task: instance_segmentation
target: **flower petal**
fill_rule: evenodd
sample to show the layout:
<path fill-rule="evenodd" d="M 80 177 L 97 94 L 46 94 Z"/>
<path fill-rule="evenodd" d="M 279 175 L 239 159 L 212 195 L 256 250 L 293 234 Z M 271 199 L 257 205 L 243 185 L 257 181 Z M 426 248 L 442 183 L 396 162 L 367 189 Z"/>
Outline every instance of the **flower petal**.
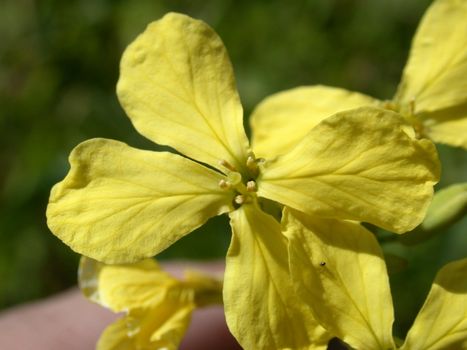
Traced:
<path fill-rule="evenodd" d="M 461 104 L 467 102 L 467 82 L 465 78 L 467 74 L 467 2 L 456 0 L 437 0 L 432 4 L 423 17 L 413 41 L 409 58 L 403 74 L 402 80 L 395 98 L 398 103 L 407 104 L 415 100 L 415 113 L 433 111 Z"/>
<path fill-rule="evenodd" d="M 436 142 L 464 148 L 467 149 L 467 103 L 456 107 L 447 109 L 446 109 L 431 113 L 427 113 L 421 116 L 424 127 L 424 131 L 432 140 Z"/>
<path fill-rule="evenodd" d="M 135 339 L 128 336 L 128 329 L 127 322 L 126 318 L 121 318 L 107 327 L 101 335 L 97 344 L 96 349 L 99 350 L 140 350 L 135 343 Z"/>
<path fill-rule="evenodd" d="M 401 116 L 391 111 L 368 107 L 340 113 L 326 119 L 310 131 L 300 144 L 287 154 L 264 164 L 262 174 L 258 180 L 258 194 L 311 215 L 368 222 L 392 231 L 402 233 L 414 228 L 421 222 L 432 197 L 434 184 L 439 179 L 439 163 L 434 145 L 428 140 L 414 140 L 403 131 L 405 123 Z"/>
<path fill-rule="evenodd" d="M 179 345 L 184 336 L 191 321 L 191 317 L 196 305 L 192 303 L 188 303 L 184 300 L 171 299 L 167 299 L 155 309 L 148 312 L 142 311 L 142 315 L 137 315 L 138 322 L 132 325 L 134 332 L 138 332 L 137 336 L 139 341 L 140 348 L 145 349 L 175 350 L 179 349 Z"/>
<path fill-rule="evenodd" d="M 185 334 L 191 320 L 191 316 L 195 306 L 191 304 L 184 304 L 162 303 L 157 309 L 141 310 L 134 311 L 107 327 L 99 339 L 96 350 L 148 350 L 152 349 L 161 350 L 177 350 L 182 339 Z"/>
<path fill-rule="evenodd" d="M 405 343 L 400 350 L 433 350 L 456 349 L 467 349 L 467 258 L 445 265 L 438 273 L 427 298 L 411 329 L 409 331 Z"/>
<path fill-rule="evenodd" d="M 227 322 L 231 331 L 244 349 L 309 349 L 311 344 L 315 345 L 314 349 L 326 349 L 330 336 L 314 320 L 308 310 L 295 295 L 288 270 L 288 261 L 285 237 L 280 233 L 280 224 L 271 217 L 252 205 L 244 205 L 237 210 L 230 214 L 233 233 L 232 241 L 227 255 L 226 270 L 224 280 L 224 304 Z"/>
<path fill-rule="evenodd" d="M 167 296 L 170 293 L 182 294 L 183 287 L 182 283 L 160 269 L 157 263 L 152 259 L 147 259 L 135 264 L 121 265 L 106 265 L 91 259 L 83 257 L 80 262 L 79 279 L 81 289 L 88 298 L 89 289 L 84 287 L 89 286 L 89 281 L 94 282 L 96 292 L 91 295 L 91 300 L 116 312 L 126 311 L 141 308 L 153 308 L 162 302 Z M 194 302 L 194 297 L 192 292 L 188 292 L 183 298 L 190 302 Z"/>
<path fill-rule="evenodd" d="M 177 240 L 201 225 L 211 217 L 230 210 L 232 196 L 218 188 L 218 183 L 223 176 L 192 161 L 171 153 L 143 151 L 132 148 L 121 142 L 103 139 L 93 139 L 85 142 L 77 146 L 70 155 L 71 170 L 64 180 L 56 185 L 52 190 L 47 210 L 48 224 L 52 232 L 77 252 L 101 261 L 110 263 L 133 262 L 143 258 L 152 256 L 163 250 Z"/>
<path fill-rule="evenodd" d="M 290 263 L 292 275 L 298 291 L 312 309 L 316 318 L 327 330 L 358 350 L 393 349 L 392 327 L 394 316 L 388 276 L 381 249 L 372 234 L 357 223 L 330 219 L 324 219 L 285 209 L 283 223 L 286 229 L 285 233 L 289 240 Z"/>
<path fill-rule="evenodd" d="M 377 100 L 362 94 L 338 88 L 317 85 L 294 88 L 270 96 L 261 102 L 253 112 L 250 119 L 252 131 L 252 145 L 256 155 L 262 157 L 271 158 L 288 152 L 315 126 L 323 119 L 338 112 L 365 106 L 376 105 Z"/>
<path fill-rule="evenodd" d="M 240 170 L 245 166 L 248 142 L 243 126 L 243 113 L 236 87 L 232 67 L 222 41 L 212 29 L 205 23 L 180 14 L 170 13 L 158 21 L 152 23 L 126 50 L 122 58 L 120 78 L 117 87 L 119 100 L 138 131 L 145 136 L 157 143 L 171 146 L 180 152 L 199 161 L 218 167 L 219 160 L 226 160 Z"/>

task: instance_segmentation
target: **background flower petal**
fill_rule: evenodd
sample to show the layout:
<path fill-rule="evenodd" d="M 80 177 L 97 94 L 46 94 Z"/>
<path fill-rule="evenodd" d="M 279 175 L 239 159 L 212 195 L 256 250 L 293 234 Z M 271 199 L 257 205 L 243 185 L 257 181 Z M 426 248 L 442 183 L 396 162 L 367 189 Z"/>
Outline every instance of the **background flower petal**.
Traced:
<path fill-rule="evenodd" d="M 330 332 L 356 349 L 363 350 L 381 350 L 394 349 L 392 334 L 392 327 L 394 316 L 388 276 L 381 249 L 372 234 L 357 223 L 314 217 L 285 209 L 284 220 L 285 233 L 289 240 L 290 264 L 296 289 L 311 308 L 317 320 Z"/>
<path fill-rule="evenodd" d="M 284 91 L 271 95 L 261 102 L 252 113 L 250 120 L 252 131 L 252 146 L 257 156 L 271 158 L 288 152 L 315 126 L 323 119 L 341 111 L 376 104 L 377 100 L 363 94 L 333 87 L 316 85 L 300 87 Z"/>
<path fill-rule="evenodd" d="M 439 271 L 423 306 L 407 336 L 406 341 L 400 350 L 432 350 L 455 349 L 467 349 L 467 259 L 462 259 L 446 265 Z"/>
<path fill-rule="evenodd" d="M 82 257 L 80 262 L 79 277 L 79 285 L 86 297 L 99 304 L 116 312 L 128 311 L 132 309 L 154 307 L 162 301 L 171 289 L 176 290 L 181 290 L 181 283 L 167 273 L 160 269 L 155 260 L 151 259 L 146 259 L 140 262 L 134 264 L 120 265 L 107 265 L 86 257 Z M 193 294 L 188 294 L 186 299 L 190 302 L 194 300 Z M 94 288 L 94 292 L 90 295 L 89 290 L 91 284 Z"/>
<path fill-rule="evenodd" d="M 404 70 L 402 80 L 395 98 L 396 101 L 405 104 L 415 101 L 415 113 L 435 111 L 467 102 L 467 81 L 465 77 L 467 73 L 467 2 L 460 0 L 436 0 L 426 12 L 419 26 L 413 41 L 408 61 Z"/>
<path fill-rule="evenodd" d="M 182 339 L 185 334 L 191 320 L 191 316 L 194 309 L 194 304 L 179 304 L 167 301 L 152 309 L 140 309 L 131 311 L 130 313 L 112 324 L 102 333 L 97 345 L 97 350 L 147 350 L 158 349 L 177 350 Z"/>
<path fill-rule="evenodd" d="M 96 350 L 140 350 L 137 346 L 134 341 L 136 339 L 128 337 L 128 332 L 127 321 L 125 318 L 121 318 L 107 327 L 101 335 L 97 344 Z"/>
<path fill-rule="evenodd" d="M 214 216 L 229 211 L 232 199 L 228 192 L 221 190 L 218 185 L 223 176 L 205 167 L 183 157 L 169 153 L 137 150 L 117 141 L 102 139 L 93 139 L 78 145 L 70 155 L 71 170 L 64 180 L 56 185 L 52 190 L 47 211 L 48 224 L 51 231 L 78 253 L 109 263 L 132 262 L 155 255 Z"/>
<path fill-rule="evenodd" d="M 190 287 L 185 287 L 184 282 L 178 280 L 163 271 L 153 259 L 147 259 L 136 264 L 120 265 L 107 265 L 82 256 L 79 271 L 79 285 L 84 294 L 93 301 L 116 312 L 124 312 L 125 316 L 108 327 L 100 337 L 97 348 L 102 350 L 123 349 L 177 349 L 191 320 L 191 314 L 195 307 L 195 290 Z"/>
<path fill-rule="evenodd" d="M 465 104 L 451 108 L 445 109 L 431 113 L 426 113 L 420 116 L 424 123 L 424 131 L 434 142 L 446 144 L 453 146 L 462 147 L 467 150 L 467 102 Z"/>
<path fill-rule="evenodd" d="M 278 222 L 252 205 L 245 205 L 230 214 L 233 233 L 232 240 L 227 256 L 226 269 L 224 280 L 224 304 L 227 322 L 232 333 L 237 339 L 244 349 L 310 349 L 310 344 L 314 344 L 313 349 L 326 349 L 330 336 L 317 323 L 313 318 L 307 307 L 299 300 L 294 291 L 288 268 L 288 258 L 286 242 Z"/>
<path fill-rule="evenodd" d="M 138 131 L 156 143 L 167 145 L 192 158 L 219 168 L 218 160 L 226 160 L 240 170 L 245 166 L 248 142 L 243 125 L 243 114 L 230 61 L 222 41 L 206 23 L 181 14 L 171 13 L 152 23 L 126 50 L 122 58 L 120 78 L 117 87 L 119 100 Z"/>
<path fill-rule="evenodd" d="M 395 232 L 401 233 L 412 229 L 422 221 L 433 194 L 433 186 L 439 179 L 439 163 L 434 145 L 426 139 L 416 140 L 407 135 L 403 130 L 407 125 L 401 116 L 393 112 L 376 108 L 368 107 L 340 113 L 326 119 L 310 131 L 306 137 L 290 152 L 272 161 L 266 162 L 262 170 L 262 174 L 258 181 L 258 194 L 311 215 L 368 222 Z"/>

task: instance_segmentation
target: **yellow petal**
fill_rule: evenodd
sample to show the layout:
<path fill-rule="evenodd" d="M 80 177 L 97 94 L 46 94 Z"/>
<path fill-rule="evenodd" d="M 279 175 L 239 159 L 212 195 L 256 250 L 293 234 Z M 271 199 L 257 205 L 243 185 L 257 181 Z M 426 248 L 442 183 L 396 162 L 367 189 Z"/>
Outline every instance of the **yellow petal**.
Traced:
<path fill-rule="evenodd" d="M 177 350 L 190 322 L 192 313 L 194 308 L 193 305 L 179 305 L 167 303 L 160 305 L 155 309 L 149 309 L 137 310 L 111 324 L 102 334 L 97 345 L 97 350 Z"/>
<path fill-rule="evenodd" d="M 433 111 L 457 105 L 467 101 L 467 47 L 467 2 L 462 0 L 437 0 L 432 4 L 423 17 L 413 41 L 411 50 L 396 97 L 397 102 L 405 104 L 415 101 L 415 113 Z"/>
<path fill-rule="evenodd" d="M 232 199 L 230 195 L 219 188 L 218 183 L 223 177 L 219 174 L 188 159 L 167 152 L 154 152 L 138 150 L 116 141 L 95 138 L 77 146 L 70 155 L 71 170 L 64 180 L 56 185 L 52 190 L 47 210 L 48 224 L 52 232 L 77 252 L 107 263 L 130 262 L 155 255 L 183 236 L 201 225 L 211 217 L 229 210 Z"/>
<path fill-rule="evenodd" d="M 347 219 L 366 222 L 400 233 L 408 231 L 418 225 L 422 220 L 433 195 L 433 186 L 439 178 L 439 163 L 434 145 L 428 140 L 414 140 L 403 131 L 405 123 L 401 116 L 391 111 L 368 107 L 340 113 L 326 119 L 310 131 L 304 139 L 289 153 L 265 164 L 262 170 L 262 175 L 258 180 L 258 194 L 303 212 L 328 218 Z"/>
<path fill-rule="evenodd" d="M 445 265 L 438 273 L 427 298 L 423 306 L 407 336 L 406 341 L 400 350 L 430 350 L 467 349 L 467 258 Z"/>
<path fill-rule="evenodd" d="M 426 113 L 419 118 L 423 121 L 424 131 L 429 138 L 436 142 L 467 149 L 467 103 L 462 105 L 442 110 L 432 113 Z"/>
<path fill-rule="evenodd" d="M 317 85 L 313 86 L 299 87 L 272 95 L 261 102 L 253 112 L 250 119 L 252 130 L 252 146 L 257 156 L 270 158 L 289 152 L 315 125 L 325 118 L 339 112 L 354 108 L 376 104 L 376 100 L 366 95 L 337 88 Z"/>
<path fill-rule="evenodd" d="M 329 331 L 353 347 L 360 350 L 381 350 L 394 349 L 392 330 L 394 315 L 387 272 L 381 250 L 373 235 L 357 223 L 314 217 L 285 209 L 283 223 L 286 229 L 285 233 L 289 240 L 290 262 L 291 270 L 297 290 L 312 309 L 317 320 Z"/>
<path fill-rule="evenodd" d="M 232 67 L 223 43 L 214 31 L 205 23 L 180 14 L 170 13 L 158 21 L 154 22 L 126 49 L 121 62 L 121 72 L 117 90 L 120 102 L 140 133 L 157 143 L 171 146 L 185 155 L 218 168 L 218 160 L 226 160 L 241 170 L 245 163 L 248 143 L 243 126 L 243 113 L 236 87 Z"/>
<path fill-rule="evenodd" d="M 128 330 L 126 318 L 122 318 L 107 327 L 101 335 L 97 344 L 96 350 L 146 350 L 138 348 L 134 341 L 136 339 L 128 337 Z"/>
<path fill-rule="evenodd" d="M 116 312 L 120 312 L 138 308 L 153 308 L 159 304 L 169 296 L 176 299 L 184 299 L 191 303 L 194 299 L 193 290 L 186 290 L 181 283 L 165 272 L 161 270 L 155 261 L 150 258 L 135 264 L 123 265 L 105 265 L 92 260 L 88 258 L 83 258 L 80 265 L 80 286 L 86 296 L 86 289 L 83 290 L 83 285 L 89 285 L 88 281 L 96 281 L 97 289 L 93 296 L 92 300 Z"/>
<path fill-rule="evenodd" d="M 182 299 L 195 304 L 199 307 L 215 304 L 222 304 L 222 281 L 200 272 L 186 271 L 184 280 L 178 280 L 162 270 L 154 259 L 147 259 L 134 264 L 118 265 L 107 265 L 83 256 L 81 259 L 78 274 L 78 280 L 81 291 L 90 300 L 118 312 L 138 308 L 151 308 L 167 297 Z"/>
<path fill-rule="evenodd" d="M 224 289 L 224 304 L 227 322 L 231 331 L 245 350 L 265 349 L 310 349 L 310 343 L 314 345 L 313 349 L 326 349 L 326 345 L 330 337 L 314 320 L 308 310 L 295 295 L 289 273 L 286 241 L 280 230 L 280 224 L 270 216 L 264 213 L 252 205 L 245 205 L 230 214 L 233 233 L 232 241 L 227 256 Z"/>
<path fill-rule="evenodd" d="M 151 350 L 153 349 L 160 350 L 177 350 L 182 339 L 186 332 L 191 320 L 191 316 L 195 307 L 193 303 L 188 303 L 184 300 L 180 300 L 167 298 L 163 303 L 159 304 L 157 308 L 149 310 L 138 310 L 129 315 L 133 317 L 133 321 L 129 325 L 131 334 L 136 338 L 139 348 Z"/>

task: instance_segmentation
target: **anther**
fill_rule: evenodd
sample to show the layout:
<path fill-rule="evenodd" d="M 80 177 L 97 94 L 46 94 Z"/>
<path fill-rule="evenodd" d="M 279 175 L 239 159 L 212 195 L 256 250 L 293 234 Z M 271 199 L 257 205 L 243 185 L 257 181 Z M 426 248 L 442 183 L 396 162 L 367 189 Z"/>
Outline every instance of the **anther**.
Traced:
<path fill-rule="evenodd" d="M 251 180 L 249 181 L 248 181 L 246 185 L 247 191 L 252 192 L 256 192 L 257 190 L 257 185 L 255 181 Z"/>
<path fill-rule="evenodd" d="M 244 203 L 245 203 L 246 199 L 245 196 L 241 195 L 237 195 L 234 200 L 235 202 L 236 203 L 240 205 Z"/>
<path fill-rule="evenodd" d="M 257 169 L 257 165 L 256 160 L 253 155 L 249 155 L 246 162 L 248 168 L 252 170 L 256 170 Z"/>
<path fill-rule="evenodd" d="M 236 172 L 237 170 L 234 166 L 227 161 L 225 160 L 221 160 L 220 159 L 219 164 L 222 166 L 231 171 L 232 171 Z"/>
<path fill-rule="evenodd" d="M 220 188 L 226 190 L 231 188 L 231 184 L 230 182 L 223 179 L 221 179 L 218 184 Z"/>

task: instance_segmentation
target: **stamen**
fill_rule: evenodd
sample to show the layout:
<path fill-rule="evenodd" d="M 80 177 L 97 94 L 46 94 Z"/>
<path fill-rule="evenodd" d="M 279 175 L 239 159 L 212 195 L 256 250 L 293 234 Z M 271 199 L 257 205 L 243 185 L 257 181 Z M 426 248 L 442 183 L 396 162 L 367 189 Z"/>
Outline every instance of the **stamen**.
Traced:
<path fill-rule="evenodd" d="M 251 180 L 247 182 L 246 187 L 248 192 L 256 192 L 257 190 L 257 185 L 255 181 Z"/>
<path fill-rule="evenodd" d="M 246 197 L 242 195 L 237 195 L 234 200 L 235 202 L 236 203 L 240 205 L 246 202 Z"/>
<path fill-rule="evenodd" d="M 236 172 L 237 170 L 234 166 L 227 161 L 225 160 L 220 160 L 219 163 L 220 165 L 229 170 L 232 171 Z"/>
<path fill-rule="evenodd" d="M 221 179 L 218 184 L 221 189 L 226 190 L 230 189 L 231 188 L 231 184 L 230 182 L 223 179 Z"/>
<path fill-rule="evenodd" d="M 246 162 L 247 166 L 250 170 L 256 171 L 257 169 L 257 165 L 256 160 L 253 155 L 249 155 Z"/>

